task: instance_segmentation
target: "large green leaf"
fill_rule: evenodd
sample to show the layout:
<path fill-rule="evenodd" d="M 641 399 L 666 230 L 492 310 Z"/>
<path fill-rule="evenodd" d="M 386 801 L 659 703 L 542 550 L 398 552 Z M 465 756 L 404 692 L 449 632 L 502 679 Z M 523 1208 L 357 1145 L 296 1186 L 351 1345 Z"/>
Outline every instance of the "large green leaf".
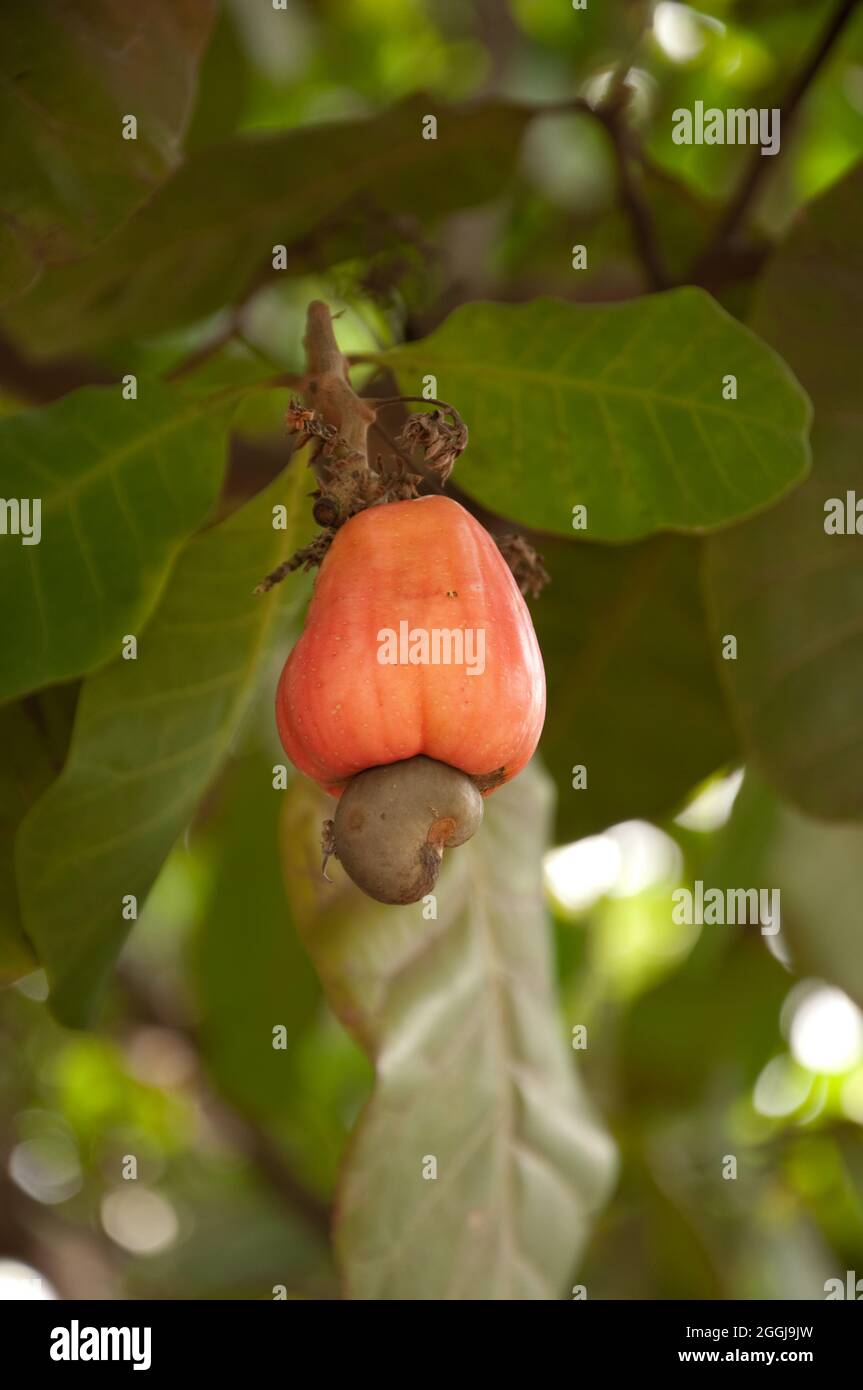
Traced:
<path fill-rule="evenodd" d="M 391 242 L 404 218 L 433 216 L 489 199 L 501 190 L 512 166 L 528 112 L 504 104 L 459 111 L 440 110 L 440 104 L 413 99 L 390 111 L 369 119 L 307 127 L 274 135 L 239 137 L 199 151 L 100 252 L 98 259 L 54 271 L 27 299 L 9 309 L 8 321 L 17 336 L 35 350 L 56 351 L 132 335 L 153 334 L 206 315 L 246 291 L 256 271 L 275 280 L 281 272 L 272 269 L 272 247 L 278 243 L 293 248 L 295 268 L 364 252 L 369 236 Z M 438 111 L 438 139 L 422 139 L 423 114 Z"/>
<path fill-rule="evenodd" d="M 860 908 L 863 897 L 863 828 L 850 825 L 827 825 L 784 807 L 778 815 L 774 841 L 765 861 L 764 882 L 782 890 L 782 929 L 789 941 L 796 970 L 827 979 L 849 994 L 863 1007 L 863 937 Z"/>
<path fill-rule="evenodd" d="M 225 756 L 257 676 L 261 651 L 273 616 L 274 594 L 262 600 L 251 593 L 255 582 L 293 548 L 302 494 L 309 484 L 296 466 L 224 522 L 190 543 L 177 563 L 157 612 L 139 642 L 137 661 L 118 660 L 85 682 L 80 699 L 69 757 L 62 776 L 34 806 L 19 831 L 17 863 L 23 922 L 49 974 L 52 1008 L 65 1021 L 77 1024 L 88 1018 L 130 924 L 122 917 L 122 899 L 132 893 L 141 907 L 161 865 Z M 272 506 L 284 502 L 293 521 L 286 531 L 272 528 Z"/>
<path fill-rule="evenodd" d="M 243 758 L 229 776 L 218 821 L 208 827 L 207 848 L 216 866 L 194 952 L 194 979 L 200 1007 L 200 1031 L 208 1061 L 220 1087 L 244 1108 L 268 1120 L 279 1120 L 290 1108 L 289 1090 L 294 1086 L 291 1051 L 301 1030 L 308 1024 L 320 1001 L 320 987 L 291 918 L 279 863 L 278 824 L 282 793 L 273 789 L 271 761 L 260 754 Z M 287 1048 L 273 1048 L 272 1029 L 278 1025 L 286 1028 Z M 250 903 L 254 903 L 254 930 L 245 930 Z"/>
<path fill-rule="evenodd" d="M 814 470 L 811 479 L 773 512 L 709 541 L 707 578 L 718 633 L 734 633 L 738 640 L 738 660 L 721 663 L 750 752 L 775 789 L 810 815 L 839 818 L 863 816 L 863 537 L 825 533 L 825 503 L 856 489 L 861 498 L 860 460 L 863 449 L 863 417 L 860 412 L 860 365 L 863 341 L 863 169 L 813 205 L 769 267 L 753 312 L 756 327 L 786 355 L 815 401 Z"/>
<path fill-rule="evenodd" d="M 736 1087 L 754 1084 L 760 1070 L 779 1049 L 781 1042 L 779 1026 L 780 1006 L 790 987 L 789 976 L 757 933 L 705 927 L 695 949 L 680 968 L 638 999 L 622 1021 L 620 1046 L 622 1086 L 618 1104 L 630 1123 L 635 1113 L 673 1106 L 681 1110 L 709 1098 L 718 1076 L 730 1077 Z M 741 880 L 734 886 L 755 886 Z"/>
<path fill-rule="evenodd" d="M 437 920 L 424 920 L 423 906 L 381 909 L 350 888 L 336 864 L 332 888 L 320 881 L 319 858 L 302 838 L 316 803 L 300 784 L 287 839 L 289 883 L 301 928 L 333 1007 L 376 1062 L 376 1088 L 358 1123 L 341 1178 L 336 1235 L 350 1298 L 369 1300 L 552 1299 L 561 1296 L 582 1247 L 592 1214 L 606 1195 L 614 1165 L 612 1148 L 581 1094 L 554 1001 L 548 931 L 541 900 L 540 865 L 551 810 L 549 785 L 534 768 L 488 799 L 484 824 L 471 842 L 450 854 L 437 891 Z M 437 1178 L 422 1177 L 428 1156 L 437 1159 Z"/>
<path fill-rule="evenodd" d="M 437 393 L 458 409 L 471 430 L 471 443 L 459 467 L 459 483 L 491 509 L 533 527 L 572 536 L 572 507 L 579 503 L 588 507 L 587 537 L 602 540 L 636 539 L 659 529 L 707 531 L 763 508 L 806 474 L 808 463 L 809 402 L 781 359 L 701 290 L 685 288 L 621 304 L 587 305 L 544 299 L 517 305 L 477 302 L 459 308 L 427 339 L 398 346 L 371 358 L 392 368 L 406 394 L 419 394 L 426 375 L 436 377 Z M 738 400 L 723 400 L 723 377 L 737 376 Z"/>
<path fill-rule="evenodd" d="M 206 516 L 216 496 L 225 464 L 226 405 L 174 392 L 154 383 L 140 383 L 138 400 L 124 400 L 119 388 L 85 388 L 48 406 L 0 419 L 4 497 L 41 499 L 41 541 L 33 546 L 10 534 L 0 539 L 0 587 L 13 599 L 0 607 L 0 699 L 84 673 L 118 654 L 123 636 L 138 632 L 152 610 L 182 543 Z"/>
<path fill-rule="evenodd" d="M 65 761 L 74 715 L 77 687 L 53 688 L 0 708 L 0 871 L 0 986 L 35 968 L 37 962 L 21 925 L 15 869 L 15 837 L 18 827 L 32 804 L 59 774 Z"/>
<path fill-rule="evenodd" d="M 780 890 L 782 938 L 787 942 L 795 972 L 825 978 L 850 994 L 863 1008 L 863 935 L 861 931 L 860 903 L 863 896 L 863 827 L 844 824 L 827 824 L 804 815 L 780 802 L 766 782 L 750 768 L 735 803 L 733 814 L 721 837 L 732 865 L 737 864 L 735 886 L 759 885 Z M 740 873 L 740 846 L 756 844 L 756 860 Z M 722 880 L 710 869 L 703 880 L 715 884 Z"/>
<path fill-rule="evenodd" d="M 207 37 L 214 9 L 213 0 L 149 0 L 144 7 L 112 0 L 89 6 L 50 3 L 46 0 L 8 0 L 0 9 L 0 178 L 4 187 L 0 253 L 0 298 L 25 289 L 37 279 L 43 267 L 84 255 L 145 198 L 178 161 L 181 138 L 191 110 L 198 60 Z M 123 139 L 121 123 L 127 114 L 137 117 L 137 139 Z"/>
<path fill-rule="evenodd" d="M 548 706 L 540 753 L 558 786 L 557 839 L 569 841 L 624 819 L 661 816 L 673 810 L 694 785 L 735 756 L 735 739 L 729 725 L 709 639 L 698 583 L 699 542 L 684 537 L 662 537 L 622 548 L 551 540 L 541 546 L 552 581 L 531 607 L 547 673 Z M 577 764 L 587 768 L 587 787 L 574 789 L 572 771 Z"/>

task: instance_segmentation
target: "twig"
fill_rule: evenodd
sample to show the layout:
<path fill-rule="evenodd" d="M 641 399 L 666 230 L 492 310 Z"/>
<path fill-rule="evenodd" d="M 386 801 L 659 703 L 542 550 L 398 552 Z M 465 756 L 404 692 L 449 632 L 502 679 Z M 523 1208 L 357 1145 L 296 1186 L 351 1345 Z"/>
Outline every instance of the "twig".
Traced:
<path fill-rule="evenodd" d="M 670 284 L 652 214 L 637 167 L 644 169 L 640 143 L 625 117 L 632 90 L 627 80 L 629 72 L 635 61 L 650 20 L 650 8 L 644 7 L 638 26 L 638 32 L 633 38 L 628 54 L 618 63 L 604 95 L 593 108 L 585 103 L 604 126 L 609 136 L 615 157 L 620 201 L 630 224 L 633 243 L 652 289 L 662 290 Z"/>
<path fill-rule="evenodd" d="M 637 159 L 635 137 L 626 123 L 622 107 L 605 108 L 601 106 L 594 111 L 608 132 L 616 158 L 619 197 L 630 222 L 633 241 L 651 285 L 655 289 L 665 289 L 670 283 L 659 244 L 652 213 L 635 167 Z"/>
<path fill-rule="evenodd" d="M 289 429 L 312 442 L 310 464 L 317 478 L 313 515 L 323 530 L 313 542 L 280 564 L 256 586 L 255 594 L 266 594 L 291 571 L 320 563 L 338 528 L 365 507 L 416 496 L 422 474 L 411 471 L 411 461 L 401 445 L 422 443 L 428 467 L 441 482 L 466 441 L 467 432 L 453 408 L 439 403 L 454 418 L 451 426 L 441 419 L 441 409 L 434 421 L 427 418 L 420 428 L 422 439 L 406 438 L 396 442 L 396 466 L 373 467 L 368 455 L 368 435 L 378 411 L 395 400 L 362 399 L 354 392 L 349 379 L 349 362 L 338 346 L 328 305 L 316 300 L 308 307 L 305 344 L 307 368 L 301 384 L 307 409 L 293 399 L 286 416 Z"/>
<path fill-rule="evenodd" d="M 253 591 L 254 595 L 263 595 L 280 583 L 291 573 L 301 568 L 307 571 L 320 565 L 331 543 L 335 533 L 331 530 L 324 528 L 310 544 L 298 550 L 287 560 L 283 562 L 261 580 Z"/>
<path fill-rule="evenodd" d="M 29 404 L 39 405 L 48 403 L 84 386 L 95 385 L 113 385 L 119 383 L 122 373 L 85 358 L 69 357 L 57 357 L 42 361 L 28 358 L 6 334 L 0 334 L 0 385 Z"/>
<path fill-rule="evenodd" d="M 236 1139 L 238 1147 L 261 1174 L 292 1217 L 298 1218 L 328 1241 L 330 1229 L 330 1209 L 300 1184 L 288 1167 L 280 1150 L 266 1131 L 251 1115 L 234 1107 L 204 1082 L 202 1077 L 200 1084 L 205 1093 L 208 1110 L 221 1128 Z M 119 971 L 121 980 L 139 1018 L 179 1034 L 193 1050 L 196 1056 L 200 1058 L 200 1043 L 195 1033 L 159 993 L 143 981 L 141 974 L 126 966 Z"/>
<path fill-rule="evenodd" d="M 662 255 L 651 209 L 641 181 L 636 172 L 636 166 L 645 167 L 639 142 L 624 118 L 630 88 L 625 85 L 626 69 L 615 75 L 603 100 L 593 104 L 582 96 L 539 108 L 543 113 L 588 115 L 600 122 L 608 134 L 615 159 L 620 200 L 630 225 L 633 244 L 652 289 L 664 289 L 671 283 Z"/>
<path fill-rule="evenodd" d="M 175 381 L 190 375 L 231 341 L 237 334 L 241 326 L 242 308 L 237 306 L 232 312 L 226 325 L 164 373 L 164 381 Z"/>
<path fill-rule="evenodd" d="M 709 245 L 700 258 L 692 277 L 697 282 L 710 277 L 714 267 L 721 259 L 729 244 L 746 221 L 765 181 L 775 166 L 775 158 L 764 157 L 757 147 L 752 154 L 739 186 L 722 216 Z M 841 0 L 805 63 L 793 80 L 780 107 L 780 130 L 784 134 L 793 122 L 804 96 L 820 71 L 857 7 L 858 0 Z"/>

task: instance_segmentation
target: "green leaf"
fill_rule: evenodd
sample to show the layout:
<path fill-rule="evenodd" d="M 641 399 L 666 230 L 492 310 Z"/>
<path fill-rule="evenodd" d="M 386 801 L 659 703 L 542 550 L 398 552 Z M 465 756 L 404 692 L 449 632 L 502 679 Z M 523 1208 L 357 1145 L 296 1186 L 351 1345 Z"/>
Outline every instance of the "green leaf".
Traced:
<path fill-rule="evenodd" d="M 863 648 L 863 537 L 825 533 L 825 504 L 856 490 L 861 498 L 860 461 L 863 445 L 859 366 L 863 344 L 863 170 L 859 170 L 812 207 L 770 265 L 755 305 L 754 321 L 759 330 L 785 354 L 811 394 L 816 412 L 813 440 L 815 466 L 811 479 L 773 512 L 710 540 L 707 579 L 717 634 L 734 633 L 738 643 L 738 659 L 721 664 L 750 755 L 775 789 L 807 814 L 833 819 L 863 816 Z"/>
<path fill-rule="evenodd" d="M 686 538 L 663 537 L 622 548 L 551 540 L 539 543 L 552 582 L 530 606 L 548 677 L 548 705 L 540 752 L 558 787 L 557 840 L 566 842 L 634 817 L 656 818 L 673 811 L 693 786 L 735 756 L 735 744 L 714 662 L 698 584 L 700 543 Z M 573 767 L 587 768 L 587 786 L 573 789 Z"/>
<path fill-rule="evenodd" d="M 459 483 L 485 505 L 532 527 L 572 536 L 572 508 L 578 503 L 588 507 L 587 536 L 596 540 L 634 539 L 661 529 L 707 531 L 759 510 L 785 492 L 808 471 L 809 405 L 802 391 L 779 357 L 700 289 L 684 288 L 620 304 L 590 305 L 543 299 L 516 305 L 476 302 L 457 309 L 428 339 L 401 345 L 369 358 L 393 369 L 405 394 L 419 394 L 427 374 L 436 377 L 437 395 L 456 406 L 471 431 L 470 445 L 459 467 Z M 723 400 L 723 377 L 736 375 L 738 400 Z"/>
<path fill-rule="evenodd" d="M 682 967 L 638 999 L 623 1021 L 620 1050 L 623 1084 L 619 1107 L 630 1122 L 636 1113 L 674 1107 L 682 1110 L 709 1099 L 718 1074 L 730 1068 L 737 1087 L 753 1085 L 761 1069 L 780 1048 L 779 1010 L 789 988 L 789 976 L 756 933 L 743 933 L 731 928 L 704 927 L 697 946 Z M 734 886 L 755 886 L 741 879 Z"/>
<path fill-rule="evenodd" d="M 0 985 L 10 982 L 34 969 L 38 963 L 21 925 L 15 869 L 15 833 L 29 808 L 61 771 L 68 747 L 77 695 L 77 686 L 51 688 L 38 695 L 0 707 L 0 745 L 4 749 L 0 765 Z"/>
<path fill-rule="evenodd" d="M 194 952 L 194 976 L 200 1008 L 200 1032 L 209 1064 L 219 1084 L 242 1107 L 267 1120 L 279 1120 L 289 1108 L 293 1077 L 291 1048 L 316 1011 L 320 998 L 319 984 L 292 921 L 279 862 L 278 823 L 283 792 L 273 790 L 271 762 L 259 755 L 246 757 L 232 770 L 223 797 L 223 809 L 216 825 L 208 827 L 207 845 L 216 866 Z M 274 1049 L 272 1029 L 278 1025 L 286 1029 L 287 1047 Z M 254 931 L 244 929 L 250 904 L 254 902 Z"/>
<path fill-rule="evenodd" d="M 349 1297 L 356 1299 L 551 1299 L 559 1297 L 579 1254 L 593 1213 L 606 1196 L 615 1163 L 612 1148 L 581 1093 L 554 1003 L 548 926 L 543 912 L 540 867 L 551 808 L 550 786 L 535 768 L 487 800 L 484 824 L 472 841 L 449 854 L 437 891 L 437 919 L 425 920 L 423 903 L 406 908 L 382 908 L 362 898 L 334 867 L 335 887 L 321 885 L 314 847 L 301 846 L 301 829 L 309 824 L 309 803 L 299 786 L 289 883 L 301 929 L 334 1009 L 376 1062 L 376 1088 L 357 1125 L 341 1179 L 336 1232 Z M 422 1177 L 428 1155 L 437 1159 L 437 1179 Z"/>
<path fill-rule="evenodd" d="M 196 98 L 184 142 L 186 154 L 233 135 L 247 105 L 252 74 L 249 58 L 240 34 L 237 17 L 224 3 L 219 10 L 210 41 L 199 67 Z M 280 16 L 274 15 L 275 21 L 279 24 Z"/>
<path fill-rule="evenodd" d="M 135 894 L 140 909 L 161 865 L 223 760 L 257 677 L 262 650 L 274 613 L 275 596 L 253 597 L 252 589 L 259 578 L 292 551 L 307 478 L 295 467 L 221 524 L 190 543 L 178 562 L 154 618 L 140 640 L 137 660 L 119 660 L 84 682 L 69 757 L 62 776 L 30 811 L 19 832 L 17 862 L 24 925 L 48 973 L 53 1011 L 65 1022 L 79 1025 L 90 1016 L 130 924 L 122 918 L 123 896 Z M 291 522 L 287 530 L 272 529 L 272 507 L 286 503 Z"/>
<path fill-rule="evenodd" d="M 757 880 L 753 873 L 744 881 L 779 889 L 782 939 L 788 942 L 794 971 L 832 982 L 863 1006 L 863 953 L 860 948 L 860 903 L 863 892 L 863 828 L 854 825 L 824 824 L 782 804 L 758 773 L 749 768 L 723 836 L 734 847 L 735 841 L 758 842 Z M 738 870 L 737 887 L 745 883 Z"/>
<path fill-rule="evenodd" d="M 851 996 L 863 1007 L 863 954 L 861 950 L 860 905 L 863 894 L 863 829 L 853 825 L 825 825 L 788 808 L 781 808 L 773 844 L 766 858 L 764 882 L 781 889 L 782 930 L 790 942 L 795 969 L 830 981 Z"/>
<path fill-rule="evenodd" d="M 415 98 L 392 110 L 368 119 L 301 128 L 274 135 L 242 136 L 196 152 L 143 210 L 116 234 L 93 261 L 57 270 L 7 316 L 14 334 L 33 350 L 57 352 L 132 335 L 151 335 L 205 316 L 247 292 L 256 274 L 273 283 L 282 272 L 272 268 L 274 245 L 286 244 L 302 268 L 362 253 L 370 236 L 391 243 L 405 217 L 432 217 L 489 199 L 500 192 L 513 164 L 528 112 L 503 104 L 456 112 Z M 422 119 L 428 110 L 438 110 L 438 139 L 422 139 Z"/>
<path fill-rule="evenodd" d="M 119 654 L 123 636 L 138 633 L 150 615 L 182 543 L 202 522 L 215 500 L 225 465 L 225 408 L 210 400 L 196 399 L 152 383 L 140 383 L 138 400 L 123 400 L 119 388 L 85 388 L 48 406 L 0 419 L 0 450 L 4 463 L 4 497 L 41 500 L 41 538 L 38 544 L 24 544 L 24 536 L 5 535 L 0 541 L 0 588 L 15 599 L 0 608 L 0 699 L 82 674 Z"/>
<path fill-rule="evenodd" d="M 212 0 L 149 0 L 145 7 L 107 0 L 97 6 L 55 5 L 46 0 L 11 0 L 0 9 L 0 123 L 5 136 L 0 150 L 0 174 L 4 189 L 0 299 L 25 289 L 37 279 L 44 267 L 85 255 L 140 203 L 178 162 L 181 138 L 191 110 L 198 60 L 209 31 L 214 8 Z M 137 120 L 136 139 L 123 138 L 123 118 L 131 113 Z"/>

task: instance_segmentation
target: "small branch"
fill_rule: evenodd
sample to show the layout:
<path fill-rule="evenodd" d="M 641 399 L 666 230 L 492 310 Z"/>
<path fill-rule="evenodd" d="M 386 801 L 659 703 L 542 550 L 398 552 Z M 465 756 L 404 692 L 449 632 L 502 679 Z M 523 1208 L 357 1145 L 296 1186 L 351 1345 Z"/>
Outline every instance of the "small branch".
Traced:
<path fill-rule="evenodd" d="M 427 473 L 442 484 L 467 441 L 467 431 L 455 410 L 445 403 L 413 398 L 438 407 L 430 416 L 411 416 L 394 448 L 394 457 L 378 459 L 376 465 L 369 460 L 368 433 L 376 423 L 377 411 L 396 401 L 359 398 L 349 382 L 349 363 L 337 344 L 329 307 L 321 301 L 315 301 L 308 307 L 305 340 L 307 370 L 301 382 L 305 406 L 292 399 L 285 419 L 290 431 L 313 444 L 309 462 L 317 478 L 313 516 L 323 530 L 310 544 L 295 553 L 265 577 L 253 592 L 265 595 L 290 572 L 320 564 L 339 527 L 366 507 L 417 496 L 417 487 Z M 423 449 L 426 466 L 422 473 L 413 471 L 409 453 L 412 448 Z M 445 411 L 453 417 L 451 425 L 442 418 Z"/>
<path fill-rule="evenodd" d="M 410 395 L 385 398 L 368 398 L 369 403 L 373 405 L 375 411 L 388 406 L 406 403 L 419 403 L 429 406 L 436 406 L 453 416 L 455 421 L 460 421 L 458 413 L 452 405 L 436 398 Z"/>
<path fill-rule="evenodd" d="M 619 199 L 630 225 L 633 244 L 651 287 L 656 290 L 667 288 L 671 282 L 667 272 L 652 214 L 642 181 L 644 165 L 639 140 L 625 118 L 632 92 L 627 79 L 630 70 L 635 62 L 649 24 L 652 7 L 644 6 L 628 52 L 618 64 L 602 99 L 593 107 L 586 103 L 586 107 L 604 126 L 609 136 L 616 161 Z"/>
<path fill-rule="evenodd" d="M 630 225 L 633 244 L 651 287 L 658 290 L 668 287 L 671 282 L 664 263 L 651 209 L 637 167 L 644 168 L 644 160 L 638 140 L 626 121 L 625 113 L 630 91 L 626 83 L 626 67 L 614 77 L 604 98 L 595 105 L 581 97 L 539 108 L 542 112 L 588 115 L 599 121 L 608 134 L 614 155 L 617 174 L 619 199 Z"/>
<path fill-rule="evenodd" d="M 179 380 L 191 374 L 231 341 L 240 332 L 242 312 L 240 308 L 234 308 L 226 325 L 164 373 L 164 380 L 169 382 Z"/>
<path fill-rule="evenodd" d="M 321 564 L 335 534 L 332 530 L 324 529 L 310 544 L 297 551 L 287 560 L 283 562 L 267 575 L 252 592 L 256 595 L 263 595 L 280 583 L 291 573 L 301 568 L 307 571 Z"/>
<path fill-rule="evenodd" d="M 631 227 L 633 243 L 652 287 L 658 290 L 669 287 L 670 279 L 666 270 L 651 210 L 639 175 L 636 171 L 637 143 L 625 120 L 622 106 L 606 109 L 599 107 L 595 113 L 602 122 L 608 132 L 616 158 L 619 197 Z"/>
<path fill-rule="evenodd" d="M 781 155 L 766 157 L 755 147 L 740 184 L 721 218 L 708 247 L 700 258 L 692 278 L 698 282 L 711 278 L 715 268 L 740 229 L 745 224 L 765 182 L 769 177 Z M 857 7 L 858 0 L 841 0 L 801 70 L 793 80 L 780 107 L 780 129 L 783 138 L 792 124 L 805 95 L 826 61 Z"/>
<path fill-rule="evenodd" d="M 291 1217 L 300 1219 L 325 1239 L 329 1240 L 330 1214 L 328 1207 L 299 1183 L 287 1165 L 281 1152 L 265 1129 L 249 1114 L 231 1105 L 211 1088 L 205 1086 L 202 1077 L 200 1082 L 210 1113 L 222 1129 L 236 1140 L 237 1146 L 265 1179 Z M 162 993 L 145 983 L 140 973 L 126 966 L 119 971 L 123 985 L 139 1019 L 178 1033 L 196 1054 L 200 1058 L 200 1043 L 195 1033 L 166 1001 Z"/>
<path fill-rule="evenodd" d="M 0 385 L 29 404 L 39 405 L 48 403 L 84 386 L 95 385 L 114 385 L 120 381 L 121 372 L 107 369 L 84 358 L 60 357 L 42 361 L 29 359 L 6 334 L 0 334 Z"/>

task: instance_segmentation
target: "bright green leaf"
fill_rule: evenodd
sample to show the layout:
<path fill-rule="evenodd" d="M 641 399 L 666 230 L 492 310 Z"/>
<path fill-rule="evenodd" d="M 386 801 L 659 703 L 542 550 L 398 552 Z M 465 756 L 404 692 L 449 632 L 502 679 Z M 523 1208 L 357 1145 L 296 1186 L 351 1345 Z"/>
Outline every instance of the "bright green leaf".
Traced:
<path fill-rule="evenodd" d="M 140 203 L 178 162 L 181 138 L 191 110 L 198 60 L 208 34 L 214 9 L 212 0 L 149 0 L 145 7 L 109 0 L 95 6 L 57 5 L 45 0 L 8 0 L 0 9 L 0 129 L 0 174 L 4 190 L 0 299 L 25 289 L 37 279 L 44 267 L 85 255 Z M 137 118 L 136 139 L 123 138 L 123 118 L 131 114 Z"/>
<path fill-rule="evenodd" d="M 137 660 L 118 660 L 85 682 L 79 703 L 70 753 L 63 775 L 35 805 L 18 833 L 18 876 L 24 924 L 49 974 L 52 1007 L 62 1020 L 78 1024 L 89 1017 L 130 924 L 122 917 L 123 897 L 135 894 L 140 908 L 169 850 L 191 816 L 229 747 L 256 680 L 262 650 L 274 613 L 275 594 L 261 599 L 251 594 L 256 581 L 292 551 L 307 480 L 298 466 L 219 525 L 190 543 L 176 566 L 154 618 L 139 641 Z M 272 507 L 285 503 L 293 522 L 286 531 L 272 528 Z"/>
<path fill-rule="evenodd" d="M 552 805 L 548 782 L 533 768 L 487 800 L 484 824 L 471 842 L 450 854 L 437 890 L 437 920 L 425 920 L 422 902 L 407 908 L 380 908 L 353 891 L 335 865 L 333 888 L 315 878 L 309 854 L 298 847 L 290 880 L 300 926 L 334 1008 L 376 1061 L 377 1089 L 358 1121 L 341 1179 L 336 1235 L 350 1298 L 367 1300 L 552 1299 L 559 1297 L 581 1250 L 593 1213 L 606 1196 L 614 1165 L 613 1148 L 583 1099 L 554 999 L 548 931 L 542 904 L 540 865 Z M 309 825 L 308 800 L 299 800 L 296 829 Z M 437 1160 L 437 1178 L 422 1176 L 429 1157 Z M 287 836 L 287 845 L 299 846 L 300 833 Z"/>
<path fill-rule="evenodd" d="M 398 346 L 371 358 L 393 369 L 405 394 L 420 394 L 425 376 L 435 376 L 438 395 L 458 408 L 472 435 L 459 467 L 459 481 L 480 503 L 532 527 L 573 536 L 573 506 L 586 505 L 588 538 L 619 541 L 641 537 L 659 529 L 709 530 L 761 509 L 787 491 L 808 469 L 809 402 L 780 358 L 701 290 L 685 288 L 620 304 L 590 305 L 542 299 L 523 304 L 470 303 L 455 311 L 429 338 Z M 737 400 L 723 400 L 723 378 L 737 378 Z"/>
<path fill-rule="evenodd" d="M 273 269 L 273 246 L 290 248 L 289 268 L 301 269 L 390 245 L 405 217 L 433 217 L 499 194 L 512 167 L 528 113 L 514 106 L 494 105 L 461 112 L 438 110 L 438 139 L 424 141 L 421 126 L 428 104 L 416 99 L 370 119 L 307 127 L 273 135 L 239 137 L 197 152 L 137 216 L 122 228 L 92 261 L 54 271 L 26 300 L 10 309 L 8 321 L 17 337 L 42 352 L 74 348 L 132 335 L 152 335 L 211 313 L 247 291 L 254 276 L 263 274 L 262 284 L 284 272 Z"/>
<path fill-rule="evenodd" d="M 718 634 L 734 633 L 738 642 L 737 660 L 721 662 L 745 740 L 756 762 L 778 792 L 809 815 L 838 818 L 863 816 L 863 536 L 825 533 L 825 504 L 836 498 L 844 510 L 849 492 L 863 500 L 860 478 L 863 426 L 860 410 L 860 365 L 863 337 L 863 171 L 858 171 L 815 204 L 770 265 L 754 309 L 755 326 L 786 355 L 813 398 L 816 414 L 813 442 L 815 466 L 811 479 L 778 508 L 748 524 L 711 539 L 708 548 L 708 584 Z"/>
<path fill-rule="evenodd" d="M 0 419 L 4 497 L 41 501 L 41 537 L 38 544 L 24 544 L 25 537 L 8 534 L 0 538 L 0 587 L 15 600 L 0 607 L 0 699 L 88 672 L 118 654 L 124 635 L 137 635 L 150 615 L 182 543 L 202 522 L 215 500 L 225 465 L 226 410 L 215 403 L 142 381 L 137 400 L 124 400 L 119 388 L 84 388 L 48 406 Z"/>

